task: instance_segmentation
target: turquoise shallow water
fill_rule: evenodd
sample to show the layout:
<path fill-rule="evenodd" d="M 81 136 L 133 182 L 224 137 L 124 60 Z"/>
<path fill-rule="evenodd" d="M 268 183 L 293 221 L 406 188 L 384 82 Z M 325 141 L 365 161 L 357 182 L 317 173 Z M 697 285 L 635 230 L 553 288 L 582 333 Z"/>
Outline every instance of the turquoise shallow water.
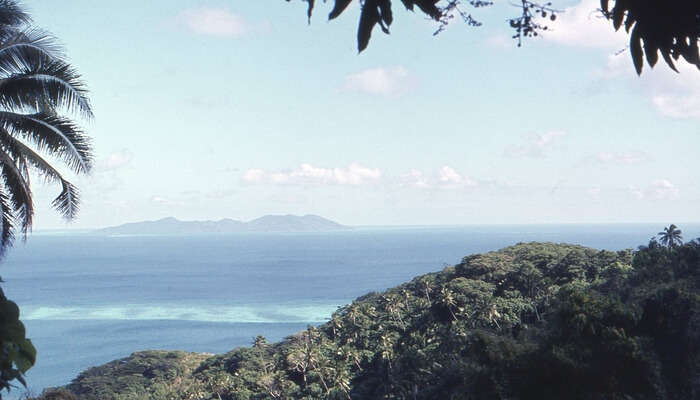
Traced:
<path fill-rule="evenodd" d="M 0 267 L 6 294 L 20 305 L 27 329 L 39 352 L 37 364 L 28 375 L 31 390 L 38 394 L 44 387 L 67 384 L 80 370 L 147 349 L 178 349 L 201 352 L 220 353 L 251 342 L 258 333 L 277 340 L 313 324 L 323 323 L 336 308 L 365 293 L 397 285 L 417 275 L 442 269 L 446 265 L 457 263 L 464 255 L 498 249 L 521 241 L 544 241 L 567 242 L 614 250 L 635 247 L 648 241 L 663 226 L 648 225 L 579 225 L 422 227 L 399 229 L 360 229 L 346 232 L 315 234 L 249 234 L 218 236 L 130 236 L 111 237 L 69 234 L 35 235 L 24 245 L 19 244 Z M 700 224 L 683 225 L 685 239 L 700 237 Z"/>

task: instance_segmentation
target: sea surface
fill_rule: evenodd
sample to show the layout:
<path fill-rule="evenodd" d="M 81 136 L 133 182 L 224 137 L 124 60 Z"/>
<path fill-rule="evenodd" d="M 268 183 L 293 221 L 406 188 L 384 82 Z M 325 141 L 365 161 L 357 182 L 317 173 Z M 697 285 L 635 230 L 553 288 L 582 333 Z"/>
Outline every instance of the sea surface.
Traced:
<path fill-rule="evenodd" d="M 87 233 L 40 233 L 32 235 L 25 244 L 17 243 L 0 267 L 5 293 L 20 306 L 27 333 L 38 349 L 38 360 L 27 376 L 31 393 L 37 394 L 47 387 L 67 384 L 82 370 L 147 349 L 173 349 L 220 354 L 238 346 L 250 345 L 256 334 L 275 341 L 303 329 L 309 324 L 323 324 L 337 308 L 370 291 L 379 291 L 412 279 L 416 275 L 437 271 L 459 262 L 463 256 L 497 249 L 520 242 L 537 241 L 565 242 L 612 250 L 631 248 L 647 243 L 652 236 L 663 228 L 663 224 L 626 224 L 622 225 L 506 225 L 449 227 L 365 228 L 332 233 L 204 235 L 182 236 L 100 236 Z M 700 224 L 679 224 L 687 240 L 700 236 Z M 7 398 L 13 398 L 24 391 L 19 387 Z"/>

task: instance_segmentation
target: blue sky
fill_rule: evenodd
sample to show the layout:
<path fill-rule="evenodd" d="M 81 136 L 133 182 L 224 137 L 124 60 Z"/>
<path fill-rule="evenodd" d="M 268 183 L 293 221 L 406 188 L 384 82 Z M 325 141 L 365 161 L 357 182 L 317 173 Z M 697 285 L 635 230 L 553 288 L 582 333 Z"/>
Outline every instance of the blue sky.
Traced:
<path fill-rule="evenodd" d="M 348 224 L 460 224 L 515 223 L 697 222 L 700 209 L 699 169 L 700 72 L 684 65 L 679 76 L 661 65 L 636 77 L 628 53 L 614 55 L 625 46 L 625 34 L 616 34 L 595 16 L 596 0 L 558 1 L 554 6 L 564 10 L 547 35 L 516 47 L 505 19 L 518 13 L 506 2 L 473 13 L 485 23 L 479 29 L 456 23 L 434 38 L 434 24 L 396 4 L 391 36 L 375 32 L 367 52 L 357 55 L 355 39 L 358 5 L 331 23 L 325 21 L 331 5 L 319 2 L 311 25 L 307 25 L 302 1 L 128 1 L 113 2 L 40 0 L 25 3 L 37 25 L 55 34 L 90 88 L 96 119 L 84 125 L 94 140 L 97 163 L 91 177 L 74 177 L 84 197 L 79 219 L 67 226 L 48 205 L 60 188 L 36 185 L 37 229 L 91 228 L 169 216 L 185 219 L 250 219 L 266 214 L 317 214 Z"/>

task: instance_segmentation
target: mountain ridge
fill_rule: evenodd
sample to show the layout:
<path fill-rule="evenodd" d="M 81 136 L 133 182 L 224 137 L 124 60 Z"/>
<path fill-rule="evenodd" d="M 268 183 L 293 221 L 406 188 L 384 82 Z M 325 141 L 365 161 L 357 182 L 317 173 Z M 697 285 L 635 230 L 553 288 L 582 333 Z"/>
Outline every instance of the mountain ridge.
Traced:
<path fill-rule="evenodd" d="M 223 218 L 219 220 L 189 221 L 180 220 L 174 217 L 167 217 L 156 220 L 134 222 L 100 229 L 93 231 L 100 234 L 114 235 L 137 234 L 186 234 L 209 233 L 220 234 L 254 232 L 324 232 L 348 230 L 352 228 L 317 215 L 307 214 L 302 216 L 287 214 L 285 215 L 267 215 L 245 222 L 228 218 Z"/>

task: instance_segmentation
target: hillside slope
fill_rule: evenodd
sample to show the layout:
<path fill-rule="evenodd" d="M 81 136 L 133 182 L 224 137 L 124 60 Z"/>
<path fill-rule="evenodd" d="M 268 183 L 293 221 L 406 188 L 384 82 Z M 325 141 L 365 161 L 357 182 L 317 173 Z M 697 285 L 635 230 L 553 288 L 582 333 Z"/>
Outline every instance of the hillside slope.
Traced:
<path fill-rule="evenodd" d="M 695 241 L 674 249 L 664 248 L 653 242 L 637 251 L 599 251 L 578 246 L 546 243 L 519 244 L 495 252 L 465 257 L 460 264 L 437 273 L 424 275 L 382 293 L 369 294 L 338 310 L 326 324 L 308 329 L 271 345 L 259 336 L 253 346 L 208 358 L 193 371 L 167 377 L 154 376 L 141 386 L 109 393 L 110 382 L 124 378 L 114 370 L 97 383 L 94 371 L 83 373 L 67 388 L 81 399 L 114 399 L 550 399 L 700 399 L 700 245 Z"/>

